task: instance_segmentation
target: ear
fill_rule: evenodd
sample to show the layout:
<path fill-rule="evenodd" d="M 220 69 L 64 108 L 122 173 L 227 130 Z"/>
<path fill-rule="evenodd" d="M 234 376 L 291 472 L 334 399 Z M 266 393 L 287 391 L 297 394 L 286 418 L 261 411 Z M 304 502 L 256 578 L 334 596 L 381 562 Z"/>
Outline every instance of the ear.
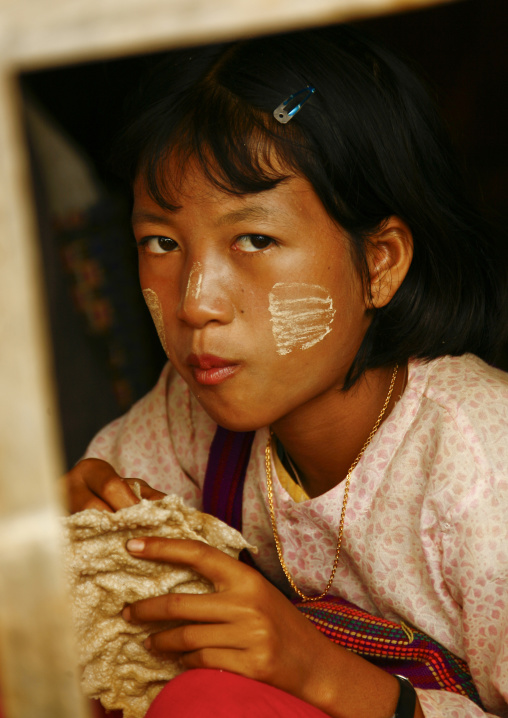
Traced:
<path fill-rule="evenodd" d="M 413 255 L 413 237 L 408 225 L 398 216 L 393 215 L 387 218 L 377 232 L 369 237 L 369 245 L 367 249 L 367 259 L 369 267 L 370 287 L 370 300 L 372 308 L 380 308 L 389 303 L 402 283 L 410 267 Z"/>

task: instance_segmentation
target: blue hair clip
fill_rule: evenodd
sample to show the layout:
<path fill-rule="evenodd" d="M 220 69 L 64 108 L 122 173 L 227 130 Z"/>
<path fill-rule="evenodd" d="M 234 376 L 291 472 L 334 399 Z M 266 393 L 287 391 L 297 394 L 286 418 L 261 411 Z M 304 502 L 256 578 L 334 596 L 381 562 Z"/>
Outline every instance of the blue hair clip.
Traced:
<path fill-rule="evenodd" d="M 299 111 L 312 95 L 315 91 L 315 87 L 310 85 L 291 95 L 285 100 L 274 110 L 273 115 L 278 122 L 282 124 L 285 124 L 291 120 Z M 288 106 L 293 100 L 297 100 L 297 104 L 293 106 L 289 111 Z"/>

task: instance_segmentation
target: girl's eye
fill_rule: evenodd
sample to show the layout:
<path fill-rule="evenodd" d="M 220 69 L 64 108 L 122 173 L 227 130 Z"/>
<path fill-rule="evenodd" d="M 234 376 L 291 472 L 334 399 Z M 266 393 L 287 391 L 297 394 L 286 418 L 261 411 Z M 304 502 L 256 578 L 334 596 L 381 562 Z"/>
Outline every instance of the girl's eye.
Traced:
<path fill-rule="evenodd" d="M 138 244 L 139 248 L 143 251 L 147 251 L 148 253 L 159 254 L 164 254 L 173 251 L 179 247 L 176 241 L 167 237 L 161 236 L 150 236 L 142 239 Z"/>
<path fill-rule="evenodd" d="M 235 244 L 240 251 L 251 253 L 258 252 L 266 249 L 275 243 L 273 239 L 264 235 L 248 234 L 240 237 L 236 240 Z"/>

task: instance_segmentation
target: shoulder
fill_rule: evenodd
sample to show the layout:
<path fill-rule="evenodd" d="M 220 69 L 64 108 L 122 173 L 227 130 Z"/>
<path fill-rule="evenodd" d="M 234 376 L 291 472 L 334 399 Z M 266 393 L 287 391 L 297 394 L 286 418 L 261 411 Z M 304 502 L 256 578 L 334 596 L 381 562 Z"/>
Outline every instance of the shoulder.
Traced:
<path fill-rule="evenodd" d="M 426 363 L 415 362 L 410 369 L 410 381 L 407 388 L 420 395 L 422 404 L 441 416 L 441 420 L 452 426 L 467 442 L 491 444 L 502 440 L 508 447 L 508 374 L 490 366 L 474 355 L 467 354 L 459 357 L 446 356 Z"/>
<path fill-rule="evenodd" d="M 418 380 L 422 385 L 424 394 L 435 401 L 450 407 L 461 404 L 466 400 L 474 408 L 480 401 L 494 401 L 501 406 L 506 406 L 508 402 L 508 373 L 490 366 L 477 357 L 471 354 L 466 354 L 461 356 L 444 356 L 426 363 L 415 362 L 416 372 L 419 376 Z"/>
<path fill-rule="evenodd" d="M 430 513 L 425 513 L 427 527 L 436 523 L 449 524 L 475 509 L 479 500 L 486 506 L 502 497 L 503 505 L 508 506 L 508 374 L 491 367 L 471 354 L 458 357 L 444 357 L 428 362 L 412 362 L 409 369 L 409 378 L 398 415 L 400 419 L 397 425 L 400 435 L 397 467 L 400 491 L 414 489 Z"/>
<path fill-rule="evenodd" d="M 102 429 L 92 441 L 84 456 L 104 459 L 113 465 L 122 475 L 139 476 L 162 490 L 168 490 L 175 474 L 188 476 L 196 484 L 201 485 L 205 472 L 209 449 L 217 425 L 206 414 L 192 395 L 186 383 L 168 362 L 164 368 L 155 387 L 132 406 L 127 413 Z"/>
<path fill-rule="evenodd" d="M 141 434 L 145 435 L 151 431 L 154 424 L 159 424 L 163 434 L 162 428 L 166 412 L 166 400 L 167 388 L 172 379 L 173 372 L 170 365 L 166 364 L 155 386 L 131 407 L 129 411 L 106 426 L 95 436 L 88 448 L 85 456 L 95 456 L 106 459 L 114 450 L 115 445 L 124 440 L 135 441 Z"/>
<path fill-rule="evenodd" d="M 508 509 L 508 374 L 489 366 L 472 354 L 459 357 L 445 357 L 415 367 L 413 390 L 419 389 L 421 395 L 420 412 L 424 440 L 420 445 L 429 474 L 427 496 L 434 508 L 439 507 L 444 521 L 462 531 L 478 523 L 502 526 Z"/>

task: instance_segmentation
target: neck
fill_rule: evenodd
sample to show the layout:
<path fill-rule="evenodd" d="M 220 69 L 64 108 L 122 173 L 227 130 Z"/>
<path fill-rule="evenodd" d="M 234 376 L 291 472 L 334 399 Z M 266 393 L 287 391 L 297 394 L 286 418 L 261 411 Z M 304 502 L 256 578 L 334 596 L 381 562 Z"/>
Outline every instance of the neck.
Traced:
<path fill-rule="evenodd" d="M 274 423 L 272 429 L 290 457 L 309 496 L 313 497 L 323 494 L 344 480 L 351 466 L 362 449 L 379 416 L 387 397 L 394 367 L 369 371 L 347 392 L 334 391 L 325 393 Z M 401 367 L 398 373 L 391 399 L 383 417 L 384 422 L 402 393 L 405 381 L 405 368 Z"/>

